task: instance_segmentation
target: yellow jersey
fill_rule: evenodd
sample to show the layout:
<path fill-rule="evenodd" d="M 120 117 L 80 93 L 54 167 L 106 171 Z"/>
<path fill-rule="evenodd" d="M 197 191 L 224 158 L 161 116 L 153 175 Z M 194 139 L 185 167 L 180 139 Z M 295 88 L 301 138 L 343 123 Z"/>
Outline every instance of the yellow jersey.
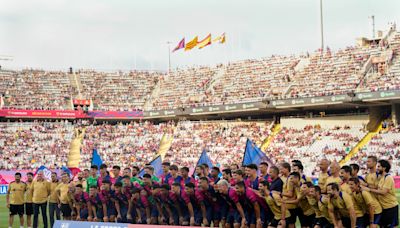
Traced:
<path fill-rule="evenodd" d="M 32 192 L 33 196 L 32 199 L 33 203 L 40 204 L 47 202 L 48 197 L 50 194 L 50 184 L 48 181 L 44 180 L 40 181 L 34 181 L 32 184 Z"/>
<path fill-rule="evenodd" d="M 51 182 L 50 185 L 50 193 L 49 202 L 52 203 L 57 203 L 57 197 L 58 199 L 56 189 L 59 184 L 58 180 L 57 182 Z"/>
<path fill-rule="evenodd" d="M 294 199 L 296 199 L 296 194 L 294 188 L 294 187 L 291 182 L 290 183 L 289 177 L 281 177 L 281 179 L 283 183 L 282 194 L 288 194 L 292 192 L 293 193 L 293 197 L 291 198 L 289 198 L 285 196 L 283 196 L 283 200 Z M 289 209 L 293 209 L 297 208 L 297 204 L 286 204 L 286 207 Z"/>
<path fill-rule="evenodd" d="M 12 205 L 23 205 L 24 203 L 24 197 L 27 186 L 24 182 L 21 181 L 17 183 L 17 182 L 14 181 L 10 183 L 8 189 L 9 199 L 10 201 L 8 202 Z"/>
<path fill-rule="evenodd" d="M 352 196 L 354 200 L 355 208 L 360 208 L 360 210 L 364 213 L 369 213 L 369 206 L 373 206 L 374 208 L 374 214 L 379 214 L 382 212 L 382 208 L 380 204 L 377 200 L 374 195 L 373 195 L 368 191 L 362 191 L 358 193 L 354 192 L 353 191 Z M 358 214 L 357 217 L 359 217 Z"/>
<path fill-rule="evenodd" d="M 56 191 L 60 193 L 57 193 L 58 197 L 59 195 L 59 200 L 61 204 L 68 204 L 70 200 L 69 193 L 69 183 L 61 183 L 57 186 Z"/>
<path fill-rule="evenodd" d="M 354 208 L 353 200 L 351 196 L 348 193 L 340 191 L 339 194 L 339 196 L 335 198 L 331 198 L 330 202 L 329 200 L 328 208 L 339 212 L 340 215 L 344 217 L 349 217 L 349 210 L 350 208 Z"/>
<path fill-rule="evenodd" d="M 394 181 L 393 177 L 389 174 L 385 174 L 387 175 L 381 177 L 379 180 L 378 185 L 378 189 L 382 190 L 384 189 L 389 191 L 388 193 L 381 195 L 383 194 L 376 194 L 377 198 L 379 201 L 383 209 L 387 209 L 392 208 L 398 205 L 397 197 L 396 197 Z"/>
<path fill-rule="evenodd" d="M 277 220 L 281 220 L 282 216 L 282 213 L 281 206 L 284 202 L 281 197 L 279 193 L 274 191 L 275 192 L 270 192 L 270 194 L 265 197 L 267 203 L 269 207 L 274 215 L 274 218 Z M 285 218 L 289 218 L 290 217 L 290 213 L 286 207 L 285 214 Z"/>
<path fill-rule="evenodd" d="M 318 185 L 321 189 L 321 190 L 324 194 L 326 191 L 326 183 L 327 179 L 329 176 L 329 174 L 327 173 L 320 173 L 318 179 Z"/>
<path fill-rule="evenodd" d="M 29 183 L 30 182 L 26 182 L 27 187 L 26 185 L 25 199 L 25 203 L 33 203 L 32 198 L 33 198 L 32 187 L 33 182 Z"/>

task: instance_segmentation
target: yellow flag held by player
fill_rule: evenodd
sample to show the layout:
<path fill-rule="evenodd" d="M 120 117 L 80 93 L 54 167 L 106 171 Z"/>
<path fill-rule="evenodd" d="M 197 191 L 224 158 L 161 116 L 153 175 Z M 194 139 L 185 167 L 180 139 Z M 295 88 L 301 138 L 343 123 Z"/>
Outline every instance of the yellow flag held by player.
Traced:
<path fill-rule="evenodd" d="M 225 35 L 225 33 L 224 33 L 220 36 L 219 36 L 213 40 L 213 43 L 218 42 L 222 44 L 223 42 L 224 44 L 226 40 Z"/>
<path fill-rule="evenodd" d="M 198 42 L 198 36 L 196 36 L 196 37 L 187 43 L 186 42 L 185 51 L 186 51 L 190 50 L 197 46 Z"/>
<path fill-rule="evenodd" d="M 198 45 L 199 49 L 201 49 L 211 44 L 211 34 L 208 35 L 208 36 L 199 42 L 198 41 Z"/>

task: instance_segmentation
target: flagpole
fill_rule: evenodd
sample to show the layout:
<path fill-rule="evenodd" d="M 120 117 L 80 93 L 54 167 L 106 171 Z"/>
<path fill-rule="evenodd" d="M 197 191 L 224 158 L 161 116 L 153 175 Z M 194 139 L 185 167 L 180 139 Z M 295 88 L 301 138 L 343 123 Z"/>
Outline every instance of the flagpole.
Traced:
<path fill-rule="evenodd" d="M 245 156 L 246 152 L 249 139 L 250 138 L 247 138 L 246 143 L 246 144 L 243 156 L 242 162 L 242 166 L 243 166 L 245 158 Z"/>
<path fill-rule="evenodd" d="M 320 0 L 320 28 L 321 32 L 320 30 L 321 34 L 321 50 L 323 53 L 324 49 L 324 36 L 323 21 L 323 5 L 322 1 L 324 0 Z"/>
<path fill-rule="evenodd" d="M 168 74 L 170 72 L 171 68 L 171 58 L 170 53 L 171 55 L 170 46 L 171 42 L 169 41 L 167 41 L 168 47 Z"/>

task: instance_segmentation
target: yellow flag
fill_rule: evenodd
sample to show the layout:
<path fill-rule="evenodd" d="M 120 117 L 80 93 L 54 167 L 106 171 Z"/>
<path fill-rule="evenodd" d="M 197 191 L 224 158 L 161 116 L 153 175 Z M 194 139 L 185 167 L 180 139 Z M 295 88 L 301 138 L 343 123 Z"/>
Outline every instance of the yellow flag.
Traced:
<path fill-rule="evenodd" d="M 196 37 L 187 43 L 186 42 L 185 51 L 186 51 L 190 50 L 197 46 L 198 40 L 198 36 L 196 36 Z"/>
<path fill-rule="evenodd" d="M 221 43 L 225 43 L 226 39 L 225 38 L 225 33 L 224 33 L 220 36 L 219 36 L 213 40 L 213 43 L 217 42 Z"/>
<path fill-rule="evenodd" d="M 208 35 L 208 36 L 199 42 L 198 41 L 198 45 L 199 49 L 203 48 L 211 44 L 211 34 Z"/>
<path fill-rule="evenodd" d="M 225 43 L 226 39 L 225 36 L 225 32 L 224 34 L 223 32 L 222 37 L 220 41 L 220 43 Z"/>

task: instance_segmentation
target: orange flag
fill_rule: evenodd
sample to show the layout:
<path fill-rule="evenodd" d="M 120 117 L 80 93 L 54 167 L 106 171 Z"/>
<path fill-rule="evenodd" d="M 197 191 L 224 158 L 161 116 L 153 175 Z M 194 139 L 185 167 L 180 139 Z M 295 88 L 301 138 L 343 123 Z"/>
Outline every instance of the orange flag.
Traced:
<path fill-rule="evenodd" d="M 186 42 L 185 51 L 186 51 L 190 50 L 197 46 L 198 40 L 198 36 L 196 36 L 196 37 L 192 39 L 192 40 L 187 43 Z"/>

